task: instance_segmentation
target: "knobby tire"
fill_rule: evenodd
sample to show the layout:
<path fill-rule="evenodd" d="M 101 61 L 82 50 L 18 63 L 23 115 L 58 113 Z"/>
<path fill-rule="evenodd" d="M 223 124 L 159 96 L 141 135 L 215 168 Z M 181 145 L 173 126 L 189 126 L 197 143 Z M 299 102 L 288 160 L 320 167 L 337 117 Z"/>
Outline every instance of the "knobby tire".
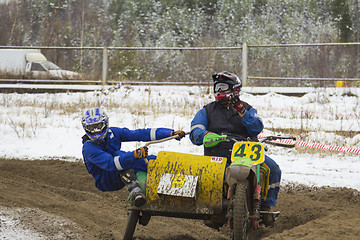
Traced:
<path fill-rule="evenodd" d="M 233 215 L 233 240 L 246 240 L 250 238 L 250 227 L 251 223 L 249 207 L 250 206 L 249 201 L 249 194 L 248 183 L 246 182 L 238 182 L 236 186 L 234 198 Z"/>

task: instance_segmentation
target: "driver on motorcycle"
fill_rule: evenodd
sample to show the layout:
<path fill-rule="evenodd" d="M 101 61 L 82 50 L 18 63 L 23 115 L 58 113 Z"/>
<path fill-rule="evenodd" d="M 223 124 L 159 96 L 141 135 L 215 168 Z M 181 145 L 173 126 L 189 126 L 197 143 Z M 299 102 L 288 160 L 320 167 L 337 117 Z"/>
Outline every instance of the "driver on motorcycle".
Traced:
<path fill-rule="evenodd" d="M 264 128 L 262 121 L 257 115 L 257 110 L 246 102 L 240 100 L 240 94 L 242 83 L 238 76 L 225 71 L 217 73 L 212 76 L 214 83 L 213 88 L 216 100 L 208 104 L 198 111 L 191 123 L 190 139 L 194 145 L 204 145 L 204 155 L 211 156 L 226 157 L 228 161 L 227 166 L 231 163 L 231 150 L 234 143 L 226 141 L 221 135 L 235 135 L 251 139 L 257 142 L 257 136 Z M 266 155 L 264 164 L 270 169 L 269 183 L 269 187 L 266 200 L 261 203 L 262 211 L 270 211 L 270 206 L 276 206 L 277 196 L 279 191 L 281 176 L 281 170 L 274 160 Z M 273 226 L 273 220 L 271 214 L 263 214 L 263 222 L 268 226 Z"/>
<path fill-rule="evenodd" d="M 95 186 L 102 191 L 112 191 L 119 190 L 126 186 L 130 194 L 129 198 L 132 205 L 139 207 L 145 203 L 145 197 L 141 189 L 136 176 L 147 171 L 147 166 L 143 158 L 156 159 L 156 155 L 148 155 L 148 151 L 147 147 L 141 147 L 133 151 L 125 151 L 121 150 L 122 142 L 137 141 L 148 141 L 157 140 L 175 135 L 180 135 L 175 139 L 179 140 L 185 136 L 185 131 L 176 131 L 166 128 L 152 128 L 132 130 L 125 128 L 109 127 L 108 116 L 101 108 L 93 108 L 86 110 L 82 118 L 82 125 L 86 134 L 82 137 L 83 141 L 82 153 L 87 170 L 95 178 Z"/>

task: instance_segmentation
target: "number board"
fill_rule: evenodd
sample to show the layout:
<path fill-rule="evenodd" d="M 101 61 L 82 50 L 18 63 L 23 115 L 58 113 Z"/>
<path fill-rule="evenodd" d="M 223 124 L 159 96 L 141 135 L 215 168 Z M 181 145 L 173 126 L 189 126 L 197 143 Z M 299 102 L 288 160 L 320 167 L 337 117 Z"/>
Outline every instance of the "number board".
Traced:
<path fill-rule="evenodd" d="M 160 180 L 157 191 L 158 194 L 162 194 L 176 196 L 191 197 L 195 197 L 197 183 L 198 181 L 198 176 L 188 175 L 177 174 L 167 173 L 163 173 L 160 179 Z"/>
<path fill-rule="evenodd" d="M 240 158 L 248 158 L 252 160 L 254 165 L 261 163 L 264 161 L 264 148 L 262 144 L 258 142 L 238 142 L 233 145 L 231 160 L 233 162 L 235 159 Z"/>

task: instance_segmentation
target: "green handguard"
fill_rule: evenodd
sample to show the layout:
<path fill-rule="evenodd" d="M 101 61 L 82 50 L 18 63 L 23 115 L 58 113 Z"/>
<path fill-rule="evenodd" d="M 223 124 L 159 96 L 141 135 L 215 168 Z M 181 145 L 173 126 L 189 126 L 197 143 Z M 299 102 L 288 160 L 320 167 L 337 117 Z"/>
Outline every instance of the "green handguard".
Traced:
<path fill-rule="evenodd" d="M 206 147 L 213 147 L 222 142 L 226 141 L 226 136 L 222 136 L 215 133 L 208 133 L 204 136 L 203 141 L 203 145 Z"/>

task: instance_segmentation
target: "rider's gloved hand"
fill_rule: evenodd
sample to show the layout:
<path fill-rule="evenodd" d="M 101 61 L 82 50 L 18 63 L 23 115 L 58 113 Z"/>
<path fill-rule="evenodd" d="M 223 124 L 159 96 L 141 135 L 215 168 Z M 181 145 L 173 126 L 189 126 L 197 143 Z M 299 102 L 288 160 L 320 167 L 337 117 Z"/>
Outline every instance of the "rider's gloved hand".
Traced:
<path fill-rule="evenodd" d="M 180 139 L 185 137 L 186 133 L 185 132 L 181 130 L 175 131 L 173 130 L 170 134 L 170 136 L 178 135 L 179 136 L 174 139 L 179 140 L 180 140 Z"/>
<path fill-rule="evenodd" d="M 235 97 L 230 100 L 230 104 L 235 110 L 241 114 L 244 114 L 246 110 L 244 105 L 242 101 L 238 98 L 240 97 Z"/>
<path fill-rule="evenodd" d="M 207 132 L 204 137 L 203 140 L 203 145 L 206 147 L 213 147 L 222 142 L 226 141 L 226 136 L 219 135 L 215 133 L 211 132 Z"/>
<path fill-rule="evenodd" d="M 135 159 L 136 158 L 146 158 L 148 155 L 148 148 L 146 147 L 141 147 L 137 149 L 134 152 Z"/>

